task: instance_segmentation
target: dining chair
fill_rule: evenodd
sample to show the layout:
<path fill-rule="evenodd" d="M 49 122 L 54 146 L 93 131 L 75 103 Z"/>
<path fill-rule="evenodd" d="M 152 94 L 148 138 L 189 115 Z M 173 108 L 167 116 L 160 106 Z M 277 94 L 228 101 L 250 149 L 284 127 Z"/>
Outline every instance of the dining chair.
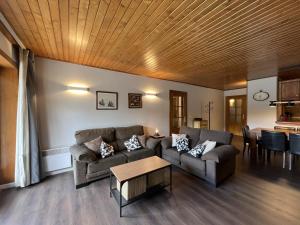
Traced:
<path fill-rule="evenodd" d="M 285 168 L 286 154 L 287 149 L 288 151 L 288 146 L 287 137 L 285 133 L 283 132 L 276 132 L 272 131 L 262 130 L 261 133 L 262 146 L 263 150 L 276 152 L 282 152 L 283 154 L 283 168 Z"/>
<path fill-rule="evenodd" d="M 293 155 L 300 155 L 300 134 L 289 134 L 289 170 L 292 170 L 292 167 Z"/>
<path fill-rule="evenodd" d="M 246 150 L 247 148 L 249 153 L 250 149 L 250 129 L 248 125 L 242 127 L 243 143 L 243 156 Z"/>

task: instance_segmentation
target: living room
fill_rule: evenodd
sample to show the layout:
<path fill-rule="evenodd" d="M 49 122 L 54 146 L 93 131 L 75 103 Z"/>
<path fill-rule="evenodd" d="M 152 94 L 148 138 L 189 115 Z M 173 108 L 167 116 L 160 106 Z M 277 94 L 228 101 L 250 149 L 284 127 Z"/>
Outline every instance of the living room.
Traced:
<path fill-rule="evenodd" d="M 298 224 L 300 219 L 298 201 L 300 196 L 299 131 L 300 62 L 297 54 L 300 49 L 298 42 L 299 3 L 292 1 L 282 2 L 196 1 L 88 1 L 84 0 L 48 1 L 3 0 L 0 4 L 0 142 L 0 224 L 238 224 Z"/>

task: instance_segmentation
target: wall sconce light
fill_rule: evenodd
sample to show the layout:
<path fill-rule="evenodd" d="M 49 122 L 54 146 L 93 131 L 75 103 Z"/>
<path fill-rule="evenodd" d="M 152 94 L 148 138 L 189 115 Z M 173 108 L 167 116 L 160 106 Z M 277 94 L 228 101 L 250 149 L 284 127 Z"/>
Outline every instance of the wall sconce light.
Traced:
<path fill-rule="evenodd" d="M 87 87 L 83 87 L 73 86 L 66 86 L 66 89 L 70 92 L 76 94 L 84 94 L 89 92 L 91 90 Z"/>
<path fill-rule="evenodd" d="M 156 97 L 159 95 L 156 93 L 144 93 L 143 96 L 147 96 Z"/>

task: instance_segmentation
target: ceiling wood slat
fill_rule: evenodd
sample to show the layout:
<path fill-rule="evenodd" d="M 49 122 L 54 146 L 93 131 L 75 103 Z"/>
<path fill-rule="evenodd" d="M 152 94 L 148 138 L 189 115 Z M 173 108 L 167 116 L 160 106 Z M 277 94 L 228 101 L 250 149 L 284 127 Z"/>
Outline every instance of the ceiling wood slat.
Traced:
<path fill-rule="evenodd" d="M 69 1 L 67 0 L 59 0 L 59 9 L 61 32 L 62 36 L 63 52 L 64 56 L 64 60 L 69 61 L 70 59 L 70 46 L 72 47 L 75 45 L 72 45 L 69 36 L 69 12 L 70 14 L 69 7 Z M 74 38 L 73 36 L 72 38 Z"/>
<path fill-rule="evenodd" d="M 58 53 L 58 59 L 63 60 L 64 60 L 63 45 L 61 28 L 60 17 L 60 12 L 59 7 L 58 0 L 48 0 L 48 1 L 50 12 L 53 28 L 54 35 Z"/>
<path fill-rule="evenodd" d="M 15 31 L 27 47 L 33 50 L 36 55 L 49 58 L 145 76 L 187 83 L 224 90 L 245 87 L 247 80 L 276 75 L 280 68 L 287 67 L 300 64 L 300 2 L 295 0 L 247 0 L 243 1 L 235 0 L 226 1 L 221 0 L 50 0 L 1 0 L 0 9 Z"/>

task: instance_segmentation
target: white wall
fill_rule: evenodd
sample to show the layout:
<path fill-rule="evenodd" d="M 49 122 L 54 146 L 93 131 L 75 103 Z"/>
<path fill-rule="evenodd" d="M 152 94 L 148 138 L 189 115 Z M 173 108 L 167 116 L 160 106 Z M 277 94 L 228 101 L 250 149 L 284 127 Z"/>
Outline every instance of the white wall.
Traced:
<path fill-rule="evenodd" d="M 211 125 L 212 129 L 223 130 L 224 98 L 223 91 L 168 81 L 154 79 L 117 72 L 41 58 L 36 58 L 36 68 L 38 79 L 38 99 L 39 121 L 39 130 L 40 142 L 42 150 L 47 150 L 71 145 L 75 143 L 74 132 L 81 129 L 95 128 L 141 124 L 145 126 L 148 133 L 154 133 L 155 128 L 158 128 L 161 134 L 168 135 L 169 131 L 169 90 L 175 90 L 186 91 L 188 94 L 188 125 L 192 127 L 192 121 L 194 117 L 207 117 L 204 111 L 204 105 L 210 101 L 214 101 L 214 108 L 211 117 Z M 115 91 L 119 93 L 119 110 L 111 110 L 107 111 L 96 110 L 96 90 Z M 153 98 L 143 97 L 143 109 L 128 109 L 128 93 L 142 93 L 150 91 L 158 93 L 158 97 Z M 90 88 L 90 93 L 83 95 L 77 95 L 67 92 L 65 86 L 71 83 L 78 83 L 86 85 Z"/>
<path fill-rule="evenodd" d="M 248 102 L 247 109 L 247 122 L 250 128 L 260 127 L 265 128 L 273 128 L 276 124 L 277 117 L 276 114 L 276 108 L 269 107 L 270 100 L 277 100 L 277 77 L 272 77 L 261 79 L 256 80 L 248 81 L 247 96 L 247 104 Z M 270 94 L 270 98 L 268 100 L 260 102 L 253 99 L 253 94 L 261 90 L 265 91 Z"/>

